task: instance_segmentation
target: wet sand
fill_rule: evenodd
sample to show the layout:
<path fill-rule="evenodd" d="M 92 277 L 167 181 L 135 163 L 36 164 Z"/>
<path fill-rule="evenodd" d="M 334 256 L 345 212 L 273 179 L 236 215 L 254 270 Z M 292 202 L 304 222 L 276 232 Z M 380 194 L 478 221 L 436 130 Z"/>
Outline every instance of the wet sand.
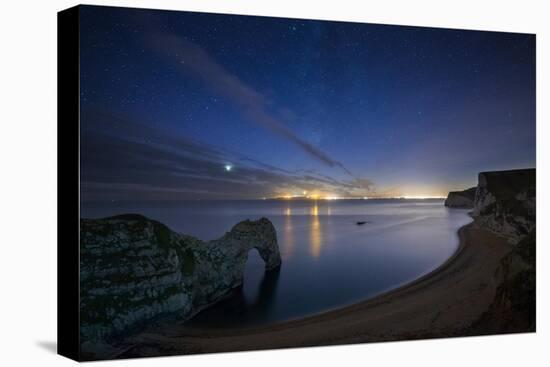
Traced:
<path fill-rule="evenodd" d="M 502 238 L 487 230 L 478 227 L 474 222 L 459 229 L 460 244 L 455 254 L 437 269 L 411 283 L 360 303 L 297 320 L 261 327 L 216 330 L 191 328 L 177 323 L 156 325 L 126 340 L 125 344 L 113 357 L 125 358 L 129 357 L 220 352 L 328 345 L 468 335 L 468 329 L 488 307 L 493 299 L 496 287 L 494 275 L 501 258 L 511 250 L 511 246 Z"/>

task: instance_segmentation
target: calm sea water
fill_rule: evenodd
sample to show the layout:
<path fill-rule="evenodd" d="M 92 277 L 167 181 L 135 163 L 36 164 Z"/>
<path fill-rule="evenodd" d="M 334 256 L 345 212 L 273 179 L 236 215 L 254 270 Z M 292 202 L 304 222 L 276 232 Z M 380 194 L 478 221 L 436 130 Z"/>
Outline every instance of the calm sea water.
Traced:
<path fill-rule="evenodd" d="M 442 200 L 346 200 L 324 201 L 267 201 L 205 201 L 181 202 L 176 205 L 153 205 L 148 208 L 121 207 L 115 212 L 94 208 L 83 209 L 83 217 L 99 217 L 128 212 L 137 212 L 164 223 L 174 230 L 206 240 L 220 237 L 236 223 L 245 219 L 257 219 L 264 216 L 270 219 L 276 228 L 283 264 L 278 272 L 265 273 L 263 262 L 256 250 L 251 250 L 246 268 L 244 285 L 225 300 L 200 313 L 187 323 L 192 326 L 221 328 L 272 323 L 302 317 L 361 301 L 409 282 L 435 269 L 453 254 L 458 245 L 457 229 L 471 221 L 466 210 L 444 208 Z M 356 221 L 367 221 L 365 225 L 357 226 Z"/>

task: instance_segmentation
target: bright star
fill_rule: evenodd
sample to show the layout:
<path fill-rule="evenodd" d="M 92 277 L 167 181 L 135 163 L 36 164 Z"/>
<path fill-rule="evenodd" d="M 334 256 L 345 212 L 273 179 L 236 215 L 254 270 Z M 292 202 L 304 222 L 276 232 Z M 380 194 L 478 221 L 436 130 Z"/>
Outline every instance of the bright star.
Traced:
<path fill-rule="evenodd" d="M 230 171 L 232 170 L 232 166 L 228 164 L 229 165 L 225 165 L 225 170 L 229 172 Z"/>

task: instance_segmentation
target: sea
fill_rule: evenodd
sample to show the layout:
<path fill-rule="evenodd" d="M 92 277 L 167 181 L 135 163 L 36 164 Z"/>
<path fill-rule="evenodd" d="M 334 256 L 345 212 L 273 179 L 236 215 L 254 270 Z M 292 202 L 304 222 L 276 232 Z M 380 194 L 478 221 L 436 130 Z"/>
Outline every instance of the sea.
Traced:
<path fill-rule="evenodd" d="M 189 327 L 211 328 L 233 328 L 272 324 L 316 314 L 365 300 L 406 284 L 432 271 L 444 263 L 457 249 L 459 242 L 457 230 L 472 221 L 467 210 L 446 208 L 441 199 L 301 200 L 246 200 L 210 201 L 200 200 L 132 206 L 124 205 L 114 208 L 86 207 L 81 216 L 95 218 L 124 213 L 139 213 L 163 223 L 175 231 L 207 240 L 219 238 L 241 220 L 267 217 L 275 227 L 283 264 L 278 271 L 265 272 L 263 261 L 255 249 L 250 250 L 245 272 L 243 287 L 235 290 L 224 300 L 202 311 L 186 323 Z"/>

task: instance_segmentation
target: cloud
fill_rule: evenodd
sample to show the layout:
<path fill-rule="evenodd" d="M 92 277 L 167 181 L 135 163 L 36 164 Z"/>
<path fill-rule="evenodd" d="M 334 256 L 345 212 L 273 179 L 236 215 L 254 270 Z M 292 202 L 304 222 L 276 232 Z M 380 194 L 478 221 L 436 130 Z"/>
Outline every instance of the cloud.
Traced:
<path fill-rule="evenodd" d="M 266 107 L 267 101 L 265 97 L 255 89 L 227 70 L 221 65 L 202 48 L 195 44 L 173 34 L 165 33 L 157 33 L 148 38 L 148 44 L 170 60 L 184 73 L 189 73 L 205 82 L 211 88 L 215 90 L 236 105 L 240 110 L 250 121 L 279 135 L 301 148 L 307 154 L 328 166 L 340 168 L 350 175 L 353 175 L 343 164 L 300 137 L 285 125 L 281 119 L 269 113 Z M 291 113 L 286 108 L 286 114 Z"/>
<path fill-rule="evenodd" d="M 270 165 L 240 154 L 223 150 L 181 135 L 165 134 L 147 125 L 108 113 L 87 110 L 83 115 L 85 122 L 81 135 L 81 197 L 83 202 L 118 200 L 135 202 L 148 201 L 203 199 L 255 199 L 304 190 L 328 193 L 338 196 L 364 196 L 373 189 L 371 181 L 357 179 L 339 180 L 308 170 L 290 171 Z M 228 173 L 223 166 L 228 162 L 232 162 L 235 168 Z M 120 134 L 116 126 L 123 126 L 125 134 Z"/>

